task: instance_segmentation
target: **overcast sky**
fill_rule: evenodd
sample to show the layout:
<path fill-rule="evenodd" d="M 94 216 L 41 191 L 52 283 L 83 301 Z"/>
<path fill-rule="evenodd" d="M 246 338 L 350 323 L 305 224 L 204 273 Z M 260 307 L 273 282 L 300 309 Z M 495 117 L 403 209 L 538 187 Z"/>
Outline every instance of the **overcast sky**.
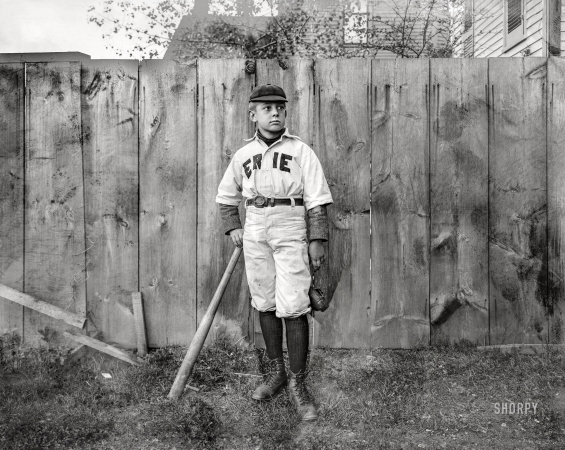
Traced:
<path fill-rule="evenodd" d="M 88 6 L 100 4 L 101 0 L 0 0 L 0 53 L 51 52 L 61 52 L 76 51 L 85 53 L 96 59 L 119 58 L 112 50 L 106 50 L 102 31 L 97 25 L 87 23 Z M 144 0 L 148 4 L 155 4 L 159 0 Z M 128 41 L 123 45 L 129 45 Z"/>

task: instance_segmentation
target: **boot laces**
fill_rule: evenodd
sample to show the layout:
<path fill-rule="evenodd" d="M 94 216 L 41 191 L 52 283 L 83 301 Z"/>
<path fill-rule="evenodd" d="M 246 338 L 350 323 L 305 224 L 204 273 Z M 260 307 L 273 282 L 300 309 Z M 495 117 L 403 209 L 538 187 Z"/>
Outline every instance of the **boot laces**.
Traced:
<path fill-rule="evenodd" d="M 311 402 L 310 394 L 306 388 L 305 381 L 305 374 L 301 373 L 295 375 L 295 390 L 297 402 L 301 405 L 312 403 Z"/>
<path fill-rule="evenodd" d="M 267 359 L 265 363 L 266 369 L 263 379 L 264 380 L 264 384 L 269 385 L 275 382 L 276 379 L 279 373 L 278 368 L 278 360 L 276 359 L 271 360 Z"/>

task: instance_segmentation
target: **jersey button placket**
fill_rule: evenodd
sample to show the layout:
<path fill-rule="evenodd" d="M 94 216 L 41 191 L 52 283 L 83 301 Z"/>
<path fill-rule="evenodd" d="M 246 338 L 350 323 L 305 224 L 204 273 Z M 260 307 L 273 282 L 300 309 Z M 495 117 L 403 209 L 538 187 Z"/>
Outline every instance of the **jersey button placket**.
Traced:
<path fill-rule="evenodd" d="M 262 168 L 264 171 L 268 171 L 269 169 L 270 164 L 272 164 L 272 153 L 269 148 L 264 152 L 263 156 L 263 160 L 264 162 Z"/>
<path fill-rule="evenodd" d="M 276 195 L 275 191 L 274 190 L 274 183 L 273 178 L 274 174 L 274 170 L 271 170 L 269 175 L 271 192 L 271 196 L 275 197 Z M 269 164 L 265 166 L 268 168 L 272 166 L 273 162 L 273 155 L 272 150 L 269 154 L 270 158 L 269 159 Z"/>

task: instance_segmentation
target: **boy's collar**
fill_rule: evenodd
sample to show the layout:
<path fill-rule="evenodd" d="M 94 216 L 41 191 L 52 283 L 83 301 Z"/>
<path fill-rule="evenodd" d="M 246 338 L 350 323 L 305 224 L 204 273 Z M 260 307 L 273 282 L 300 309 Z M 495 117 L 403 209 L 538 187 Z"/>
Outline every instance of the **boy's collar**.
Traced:
<path fill-rule="evenodd" d="M 289 134 L 288 127 L 286 127 L 284 132 L 281 136 L 282 139 L 283 135 L 285 137 L 296 139 L 300 140 L 301 139 L 297 136 Z M 244 139 L 244 141 L 249 142 L 259 138 L 258 137 L 257 130 L 252 138 Z"/>

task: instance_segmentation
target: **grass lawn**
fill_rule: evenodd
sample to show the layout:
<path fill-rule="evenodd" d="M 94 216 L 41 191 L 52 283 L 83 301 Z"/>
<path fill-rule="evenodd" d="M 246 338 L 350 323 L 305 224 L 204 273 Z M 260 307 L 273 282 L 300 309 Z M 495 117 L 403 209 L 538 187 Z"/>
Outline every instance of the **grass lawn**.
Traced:
<path fill-rule="evenodd" d="M 204 350 L 189 381 L 199 392 L 187 390 L 179 402 L 170 402 L 166 397 L 185 353 L 185 348 L 171 347 L 152 352 L 141 367 L 133 367 L 94 352 L 76 365 L 60 365 L 64 350 L 20 349 L 14 354 L 3 357 L 0 373 L 0 449 L 43 449 L 295 449 L 461 449 L 465 448 L 500 449 L 565 448 L 565 355 L 554 351 L 532 356 L 478 351 L 471 346 L 442 347 L 416 350 L 377 350 L 369 351 L 314 349 L 311 354 L 309 385 L 318 406 L 320 418 L 316 423 L 299 423 L 285 392 L 270 402 L 258 404 L 249 397 L 259 380 L 255 352 L 248 347 L 221 340 Z M 526 403 L 532 405 L 528 414 L 497 414 L 496 402 L 511 409 Z M 104 379 L 102 372 L 110 372 L 112 379 Z"/>

